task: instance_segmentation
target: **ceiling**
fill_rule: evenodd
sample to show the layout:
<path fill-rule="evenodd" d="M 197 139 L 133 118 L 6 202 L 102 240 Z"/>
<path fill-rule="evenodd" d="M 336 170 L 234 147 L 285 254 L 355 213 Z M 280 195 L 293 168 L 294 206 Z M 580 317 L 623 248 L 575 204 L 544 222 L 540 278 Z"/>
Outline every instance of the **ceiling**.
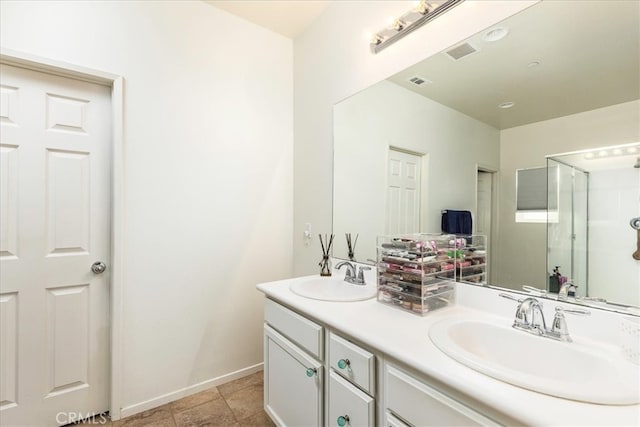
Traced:
<path fill-rule="evenodd" d="M 596 1 L 581 1 L 577 7 L 574 1 L 543 1 L 491 28 L 502 27 L 508 28 L 508 35 L 499 41 L 487 42 L 482 37 L 489 29 L 466 40 L 478 51 L 456 61 L 444 53 L 437 54 L 391 77 L 391 81 L 499 129 L 503 129 L 591 110 L 640 98 L 640 1 L 610 1 L 606 6 Z M 431 82 L 418 86 L 407 80 L 416 75 Z M 502 109 L 497 106 L 505 102 L 516 103 L 512 108 Z M 540 61 L 538 66 L 527 66 L 534 61 Z"/>
<path fill-rule="evenodd" d="M 256 24 L 269 29 L 286 37 L 293 39 L 306 29 L 326 8 L 332 2 L 321 0 L 239 0 L 232 1 L 204 0 L 208 4 L 217 7 Z"/>

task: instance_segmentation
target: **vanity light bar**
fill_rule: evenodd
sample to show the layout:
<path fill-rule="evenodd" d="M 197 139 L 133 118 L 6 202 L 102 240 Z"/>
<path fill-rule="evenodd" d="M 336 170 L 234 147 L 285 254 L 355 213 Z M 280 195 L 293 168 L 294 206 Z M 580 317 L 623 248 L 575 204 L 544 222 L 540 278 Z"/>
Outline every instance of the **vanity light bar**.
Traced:
<path fill-rule="evenodd" d="M 630 146 L 625 148 L 623 147 L 617 147 L 610 150 L 604 149 L 597 149 L 589 151 L 584 154 L 584 158 L 587 160 L 593 160 L 600 159 L 608 157 L 614 157 L 623 156 L 634 155 L 640 152 L 639 148 L 636 146 Z"/>
<path fill-rule="evenodd" d="M 397 19 L 389 26 L 374 34 L 370 42 L 370 48 L 372 53 L 376 54 L 382 50 L 423 25 L 446 12 L 465 0 L 448 0 L 439 5 L 435 2 L 429 2 L 421 0 L 418 6 L 407 12 Z"/>

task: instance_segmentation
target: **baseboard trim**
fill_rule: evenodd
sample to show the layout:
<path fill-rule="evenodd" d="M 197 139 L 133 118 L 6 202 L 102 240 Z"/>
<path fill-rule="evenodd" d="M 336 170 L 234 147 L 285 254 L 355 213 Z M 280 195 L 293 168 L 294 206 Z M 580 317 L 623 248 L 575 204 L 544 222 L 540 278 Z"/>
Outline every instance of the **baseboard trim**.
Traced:
<path fill-rule="evenodd" d="M 123 418 L 157 407 L 202 391 L 212 387 L 220 385 L 252 374 L 259 371 L 263 370 L 263 362 L 255 365 L 211 379 L 165 394 L 143 402 L 121 408 L 120 417 Z"/>

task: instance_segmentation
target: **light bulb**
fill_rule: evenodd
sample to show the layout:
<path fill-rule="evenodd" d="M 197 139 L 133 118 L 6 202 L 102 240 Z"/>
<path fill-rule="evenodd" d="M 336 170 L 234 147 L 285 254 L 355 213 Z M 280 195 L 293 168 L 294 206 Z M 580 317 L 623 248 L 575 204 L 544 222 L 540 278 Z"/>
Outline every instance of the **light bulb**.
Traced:
<path fill-rule="evenodd" d="M 426 2 L 426 0 L 423 0 L 415 2 L 415 5 L 413 9 L 414 11 L 423 15 L 429 13 L 432 9 L 433 11 L 433 6 Z"/>

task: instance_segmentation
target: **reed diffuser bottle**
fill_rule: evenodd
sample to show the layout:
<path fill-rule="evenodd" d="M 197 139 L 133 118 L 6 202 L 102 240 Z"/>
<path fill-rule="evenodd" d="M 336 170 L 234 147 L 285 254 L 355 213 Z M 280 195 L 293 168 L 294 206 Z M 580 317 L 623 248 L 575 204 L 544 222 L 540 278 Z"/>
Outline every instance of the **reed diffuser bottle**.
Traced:
<path fill-rule="evenodd" d="M 332 233 L 329 238 L 325 235 L 324 242 L 322 237 L 319 233 L 319 237 L 322 249 L 323 254 L 322 259 L 319 264 L 320 268 L 321 268 L 320 275 L 326 277 L 332 275 L 331 269 L 331 265 L 329 255 L 334 236 Z"/>

